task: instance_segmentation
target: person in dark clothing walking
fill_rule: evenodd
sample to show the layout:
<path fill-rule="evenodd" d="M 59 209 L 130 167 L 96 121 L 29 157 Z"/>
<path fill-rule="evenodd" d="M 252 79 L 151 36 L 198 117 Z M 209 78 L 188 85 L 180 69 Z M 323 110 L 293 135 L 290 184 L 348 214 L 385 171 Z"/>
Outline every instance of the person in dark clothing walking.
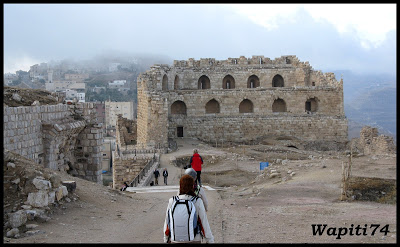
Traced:
<path fill-rule="evenodd" d="M 199 185 L 201 186 L 201 178 L 200 178 L 203 161 L 202 157 L 198 154 L 198 150 L 196 149 L 194 149 L 193 153 L 194 153 L 192 157 L 190 159 L 190 164 L 193 169 L 197 172 L 197 180 Z"/>
<path fill-rule="evenodd" d="M 158 178 L 160 175 L 159 171 L 157 170 L 159 169 L 155 169 L 154 173 L 153 173 L 155 177 L 155 185 L 158 185 Z"/>
<path fill-rule="evenodd" d="M 168 172 L 166 168 L 164 168 L 163 173 L 164 180 L 164 184 L 167 185 L 167 182 Z"/>
<path fill-rule="evenodd" d="M 125 191 L 127 187 L 129 187 L 127 183 L 128 182 L 124 182 L 124 183 L 121 189 L 119 190 L 124 191 Z"/>

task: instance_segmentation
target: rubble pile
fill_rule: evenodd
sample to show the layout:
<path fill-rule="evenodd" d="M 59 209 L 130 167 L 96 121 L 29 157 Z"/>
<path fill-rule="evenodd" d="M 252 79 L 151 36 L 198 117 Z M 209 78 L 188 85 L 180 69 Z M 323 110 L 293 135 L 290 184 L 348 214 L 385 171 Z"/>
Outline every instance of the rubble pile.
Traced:
<path fill-rule="evenodd" d="M 68 186 L 72 181 L 63 182 L 57 172 L 43 167 L 31 160 L 10 151 L 4 149 L 3 174 L 4 172 L 3 183 L 3 191 L 4 195 L 3 200 L 4 205 L 3 218 L 3 236 L 10 238 L 18 238 L 38 233 L 33 229 L 38 226 L 37 224 L 44 222 L 49 221 L 54 210 L 64 204 L 78 199 L 77 195 L 74 195 L 74 186 Z"/>
<path fill-rule="evenodd" d="M 57 96 L 56 93 L 52 93 L 48 91 L 39 89 L 28 89 L 12 87 L 4 86 L 3 91 L 3 105 L 11 107 L 38 105 L 55 105 L 63 101 L 62 97 Z"/>

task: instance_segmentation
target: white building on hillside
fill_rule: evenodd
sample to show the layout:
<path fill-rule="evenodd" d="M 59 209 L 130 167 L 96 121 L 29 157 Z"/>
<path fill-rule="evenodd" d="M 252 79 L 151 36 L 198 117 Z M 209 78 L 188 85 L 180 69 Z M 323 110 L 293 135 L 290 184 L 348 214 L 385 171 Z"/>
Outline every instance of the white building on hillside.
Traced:
<path fill-rule="evenodd" d="M 115 130 L 116 122 L 118 118 L 118 114 L 120 114 L 125 118 L 133 120 L 135 118 L 134 111 L 134 106 L 133 102 L 117 102 L 105 101 L 105 116 L 106 130 L 109 135 L 115 136 Z"/>

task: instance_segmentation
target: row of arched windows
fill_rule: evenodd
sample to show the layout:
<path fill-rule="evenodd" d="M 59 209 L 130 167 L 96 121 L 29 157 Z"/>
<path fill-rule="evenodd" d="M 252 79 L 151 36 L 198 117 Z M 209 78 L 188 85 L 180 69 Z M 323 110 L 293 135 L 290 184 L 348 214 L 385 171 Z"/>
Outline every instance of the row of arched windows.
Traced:
<path fill-rule="evenodd" d="M 232 89 L 236 88 L 235 81 L 235 79 L 230 75 L 228 75 L 223 78 L 222 83 L 222 88 L 225 89 Z M 198 89 L 210 89 L 211 87 L 210 79 L 205 75 L 203 75 L 199 78 L 198 83 Z M 258 77 L 259 76 L 253 75 L 248 78 L 247 83 L 247 88 L 255 88 L 260 87 L 260 81 Z M 272 87 L 284 87 L 284 80 L 282 76 L 278 74 L 273 77 L 272 82 Z M 164 75 L 162 82 L 162 90 L 168 90 L 168 79 L 167 75 Z M 174 82 L 174 90 L 180 89 L 179 88 L 179 78 L 176 74 Z"/>
<path fill-rule="evenodd" d="M 186 115 L 187 109 L 186 104 L 180 100 L 176 100 L 171 106 L 171 115 L 180 114 Z M 218 101 L 214 99 L 209 100 L 205 106 L 205 110 L 206 114 L 220 113 L 220 105 Z M 239 105 L 239 113 L 252 113 L 254 108 L 253 102 L 248 99 L 244 99 Z M 286 102 L 282 99 L 279 98 L 273 101 L 272 108 L 272 112 L 286 112 L 287 110 L 286 106 Z M 317 101 L 319 100 L 316 98 L 309 98 L 305 103 L 305 112 L 316 112 L 318 108 Z"/>

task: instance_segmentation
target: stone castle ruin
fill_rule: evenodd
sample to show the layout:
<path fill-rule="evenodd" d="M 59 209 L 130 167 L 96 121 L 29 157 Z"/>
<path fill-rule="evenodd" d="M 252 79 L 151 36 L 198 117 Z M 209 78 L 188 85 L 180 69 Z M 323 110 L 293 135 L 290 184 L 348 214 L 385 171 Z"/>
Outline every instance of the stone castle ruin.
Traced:
<path fill-rule="evenodd" d="M 295 56 L 283 56 L 274 60 L 261 56 L 254 56 L 248 59 L 242 56 L 238 58 L 229 58 L 225 60 L 217 60 L 210 58 L 182 61 L 175 60 L 173 66 L 163 65 L 155 65 L 138 77 L 137 84 L 138 92 L 137 145 L 147 147 L 168 147 L 168 139 L 186 137 L 195 138 L 208 143 L 220 142 L 233 144 L 261 142 L 265 138 L 270 137 L 291 139 L 299 142 L 307 149 L 322 150 L 343 149 L 347 142 L 348 123 L 344 113 L 343 88 L 343 80 L 337 81 L 334 74 L 314 71 L 308 62 L 302 62 Z"/>
<path fill-rule="evenodd" d="M 396 146 L 392 137 L 385 135 L 378 135 L 378 129 L 368 126 L 364 126 L 360 132 L 360 138 L 353 138 L 350 143 L 351 147 L 354 151 L 368 155 L 396 154 Z"/>
<path fill-rule="evenodd" d="M 4 88 L 5 99 L 10 95 L 18 99 L 13 101 L 5 100 L 3 111 L 3 141 L 4 151 L 10 151 L 27 158 L 46 168 L 54 170 L 66 171 L 71 175 L 102 184 L 102 145 L 103 141 L 102 124 L 98 124 L 97 115 L 93 103 L 82 103 L 74 105 L 68 105 L 55 101 L 48 105 L 40 105 L 39 103 L 30 105 L 29 99 L 41 99 L 43 103 L 46 103 L 46 97 L 51 99 L 51 95 L 44 96 L 39 94 L 51 94 L 42 91 L 22 89 Z M 16 102 L 20 102 L 16 106 L 12 106 Z"/>

